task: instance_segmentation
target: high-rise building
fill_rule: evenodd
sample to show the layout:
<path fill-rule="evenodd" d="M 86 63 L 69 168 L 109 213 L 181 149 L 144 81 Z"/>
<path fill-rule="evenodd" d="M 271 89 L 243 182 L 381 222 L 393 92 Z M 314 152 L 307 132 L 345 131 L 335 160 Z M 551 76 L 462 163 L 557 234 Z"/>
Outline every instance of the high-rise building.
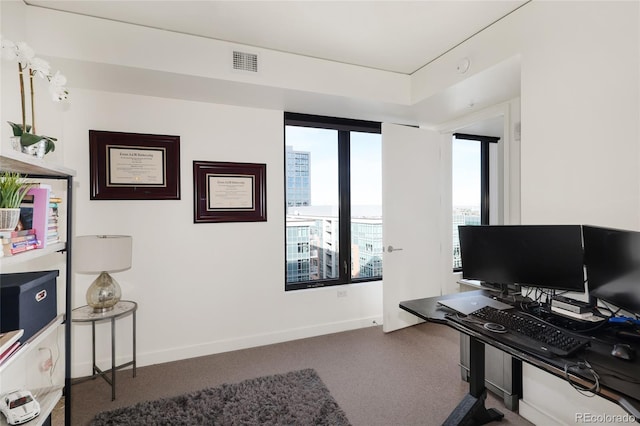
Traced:
<path fill-rule="evenodd" d="M 311 206 L 310 168 L 310 152 L 298 151 L 294 151 L 292 146 L 286 146 L 286 197 L 287 207 Z"/>
<path fill-rule="evenodd" d="M 339 237 L 338 220 L 336 216 L 288 216 L 286 231 L 287 235 L 287 282 L 311 281 L 319 279 L 331 279 L 338 278 L 340 274 L 339 253 Z M 354 218 L 351 225 L 352 240 L 351 244 L 352 258 L 352 277 L 357 278 L 370 278 L 382 276 L 382 218 Z"/>
<path fill-rule="evenodd" d="M 479 207 L 475 208 L 454 208 L 453 217 L 453 268 L 458 269 L 462 267 L 462 262 L 460 250 L 460 246 L 458 228 L 459 225 L 481 225 L 481 220 Z"/>
<path fill-rule="evenodd" d="M 382 257 L 383 251 L 382 228 L 382 219 L 378 218 L 366 219 L 354 218 L 351 223 L 352 245 L 352 277 L 365 278 L 382 276 Z"/>
<path fill-rule="evenodd" d="M 294 282 L 307 281 L 319 278 L 319 267 L 318 250 L 314 247 L 318 244 L 314 242 L 313 230 L 316 226 L 316 221 L 312 219 L 302 218 L 292 220 L 288 219 L 286 229 L 286 250 L 287 282 Z"/>

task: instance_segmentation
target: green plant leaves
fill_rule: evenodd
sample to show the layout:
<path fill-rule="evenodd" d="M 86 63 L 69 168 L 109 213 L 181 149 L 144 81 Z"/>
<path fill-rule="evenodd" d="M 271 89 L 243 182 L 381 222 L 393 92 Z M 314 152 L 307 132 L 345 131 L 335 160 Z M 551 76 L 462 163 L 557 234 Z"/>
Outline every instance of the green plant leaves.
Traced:
<path fill-rule="evenodd" d="M 23 131 L 22 125 L 10 122 L 8 122 L 12 128 L 13 133 L 15 137 L 20 137 L 20 144 L 23 146 L 29 146 L 39 142 L 42 140 L 46 140 L 45 154 L 51 152 L 55 150 L 55 144 L 54 142 L 58 139 L 49 136 L 43 135 L 37 135 L 29 133 L 31 129 L 31 125 L 25 125 L 26 131 Z"/>
<path fill-rule="evenodd" d="M 12 128 L 13 134 L 15 136 L 21 136 L 23 133 L 23 129 L 22 125 L 10 122 L 8 122 Z M 27 124 L 26 126 L 25 124 L 26 129 L 26 133 L 30 132 L 31 128 L 31 125 Z"/>
<path fill-rule="evenodd" d="M 3 172 L 0 176 L 0 208 L 19 208 L 24 198 L 29 190 L 33 185 L 23 183 L 20 173 Z"/>

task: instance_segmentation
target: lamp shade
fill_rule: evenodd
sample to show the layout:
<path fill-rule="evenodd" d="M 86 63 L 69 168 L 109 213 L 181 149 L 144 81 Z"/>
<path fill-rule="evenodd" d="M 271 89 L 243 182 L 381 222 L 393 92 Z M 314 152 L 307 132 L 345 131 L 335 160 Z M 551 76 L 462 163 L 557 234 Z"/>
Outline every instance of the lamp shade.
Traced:
<path fill-rule="evenodd" d="M 85 273 L 118 272 L 131 268 L 132 250 L 132 237 L 121 235 L 88 235 L 75 237 L 73 250 L 74 254 L 74 263 L 76 272 Z"/>

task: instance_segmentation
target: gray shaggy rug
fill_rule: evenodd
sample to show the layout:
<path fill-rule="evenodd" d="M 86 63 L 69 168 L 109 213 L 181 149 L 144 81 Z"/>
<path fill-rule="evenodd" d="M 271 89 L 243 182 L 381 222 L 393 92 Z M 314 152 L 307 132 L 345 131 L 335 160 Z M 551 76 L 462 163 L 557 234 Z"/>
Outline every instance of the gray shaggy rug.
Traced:
<path fill-rule="evenodd" d="M 309 425 L 346 426 L 350 424 L 345 414 L 333 398 L 313 368 L 288 373 L 246 380 L 236 384 L 225 384 L 216 388 L 209 388 L 174 397 L 139 403 L 132 406 L 99 413 L 90 424 L 95 426 L 136 425 L 289 425 Z"/>

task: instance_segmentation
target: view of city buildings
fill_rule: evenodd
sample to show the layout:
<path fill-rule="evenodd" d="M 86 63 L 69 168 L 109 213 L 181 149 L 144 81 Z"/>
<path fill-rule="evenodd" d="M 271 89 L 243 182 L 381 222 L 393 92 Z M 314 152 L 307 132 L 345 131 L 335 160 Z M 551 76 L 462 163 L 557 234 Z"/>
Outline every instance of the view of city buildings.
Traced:
<path fill-rule="evenodd" d="M 300 206 L 311 206 L 310 166 L 310 152 L 294 151 L 291 146 L 286 146 L 286 197 L 287 207 Z"/>
<path fill-rule="evenodd" d="M 286 147 L 286 199 L 287 207 L 286 230 L 287 282 L 302 282 L 335 278 L 339 277 L 339 238 L 338 215 L 335 207 L 325 206 L 311 206 L 311 153 L 295 150 L 290 146 Z M 381 206 L 352 206 L 351 234 L 352 263 L 351 267 L 352 277 L 367 278 L 382 275 L 382 255 L 383 251 Z M 454 206 L 452 219 L 453 261 L 453 269 L 462 268 L 458 230 L 459 225 L 481 225 L 480 206 Z"/>
<path fill-rule="evenodd" d="M 453 206 L 453 269 L 459 269 L 462 267 L 462 263 L 460 251 L 460 244 L 459 239 L 458 226 L 463 225 L 481 225 L 480 206 Z"/>
<path fill-rule="evenodd" d="M 310 152 L 296 151 L 289 145 L 286 149 L 286 203 L 287 207 L 286 228 L 286 246 L 287 282 L 300 282 L 339 278 L 339 228 L 336 206 L 311 206 L 310 165 Z M 383 247 L 381 206 L 352 206 L 351 230 L 352 238 L 351 244 L 352 258 L 351 272 L 353 278 L 368 278 L 382 275 L 382 253 Z"/>
<path fill-rule="evenodd" d="M 320 206 L 318 207 L 288 208 L 286 228 L 286 246 L 287 282 L 308 281 L 339 278 L 339 234 L 337 214 L 332 213 L 330 207 Z M 351 244 L 352 258 L 351 272 L 353 278 L 368 278 L 382 275 L 382 253 L 383 249 L 382 232 L 382 219 L 380 213 L 375 217 L 352 217 L 351 226 L 352 240 Z"/>

